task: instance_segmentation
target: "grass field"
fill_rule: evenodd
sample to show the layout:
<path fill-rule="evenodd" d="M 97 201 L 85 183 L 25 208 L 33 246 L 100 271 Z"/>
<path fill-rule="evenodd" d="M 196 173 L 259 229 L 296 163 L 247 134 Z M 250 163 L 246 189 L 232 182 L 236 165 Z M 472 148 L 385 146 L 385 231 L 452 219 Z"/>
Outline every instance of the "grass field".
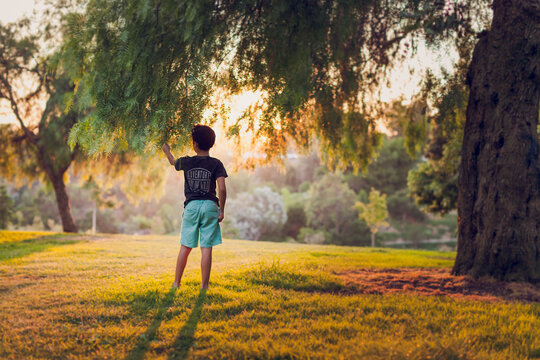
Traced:
<path fill-rule="evenodd" d="M 210 288 L 207 292 L 200 292 L 199 250 L 192 253 L 181 289 L 171 290 L 178 243 L 177 237 L 155 236 L 71 235 L 36 233 L 0 232 L 0 358 L 13 359 L 292 359 L 300 358 L 330 359 L 515 359 L 540 358 L 540 304 L 537 300 L 537 287 L 521 284 L 507 285 L 487 280 L 477 282 L 464 278 L 456 279 L 448 275 L 455 253 L 322 246 L 228 240 L 215 249 Z"/>

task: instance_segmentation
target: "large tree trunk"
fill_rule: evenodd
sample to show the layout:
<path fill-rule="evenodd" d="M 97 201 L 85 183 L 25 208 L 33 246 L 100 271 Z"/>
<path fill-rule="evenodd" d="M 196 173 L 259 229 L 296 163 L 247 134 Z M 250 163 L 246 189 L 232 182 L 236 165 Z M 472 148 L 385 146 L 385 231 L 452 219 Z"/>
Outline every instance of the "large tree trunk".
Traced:
<path fill-rule="evenodd" d="M 54 189 L 58 208 L 60 215 L 63 227 L 63 232 L 78 232 L 77 226 L 73 218 L 69 198 L 66 189 L 63 177 L 63 174 L 55 174 L 49 177 Z"/>
<path fill-rule="evenodd" d="M 540 171 L 537 126 L 539 113 L 540 85 L 540 0 L 495 0 L 493 4 L 494 16 L 491 30 L 481 37 L 475 49 L 468 76 L 470 92 L 464 135 L 459 180 L 458 214 L 459 218 L 458 250 L 453 274 L 468 274 L 475 277 L 487 275 L 506 280 L 540 281 Z"/>

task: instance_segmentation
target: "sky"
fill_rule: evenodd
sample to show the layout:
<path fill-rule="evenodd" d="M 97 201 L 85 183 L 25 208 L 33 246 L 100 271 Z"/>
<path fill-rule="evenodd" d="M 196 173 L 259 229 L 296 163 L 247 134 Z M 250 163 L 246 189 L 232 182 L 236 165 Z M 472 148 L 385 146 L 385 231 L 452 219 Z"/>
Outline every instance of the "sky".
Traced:
<path fill-rule="evenodd" d="M 407 99 L 419 89 L 420 74 L 427 68 L 432 68 L 436 73 L 441 64 L 449 68 L 454 61 L 456 56 L 436 54 L 428 50 L 420 44 L 418 50 L 418 55 L 414 58 L 408 60 L 395 69 L 390 76 L 390 87 L 382 89 L 380 96 L 382 101 L 389 101 L 395 98 L 403 97 Z M 15 21 L 22 16 L 31 14 L 36 5 L 36 0 L 0 0 L 0 22 L 5 23 Z M 238 96 L 231 105 L 231 112 L 230 117 L 235 118 L 246 108 L 252 103 L 256 101 L 258 97 L 252 93 L 245 96 Z M 9 109 L 5 105 L 0 107 L 0 123 L 14 122 L 15 120 Z M 416 69 L 416 75 L 410 75 L 410 69 Z M 38 0 L 37 5 L 41 2 Z"/>
<path fill-rule="evenodd" d="M 11 22 L 16 20 L 25 14 L 30 14 L 35 4 L 35 0 L 0 0 L 0 21 L 4 23 Z"/>

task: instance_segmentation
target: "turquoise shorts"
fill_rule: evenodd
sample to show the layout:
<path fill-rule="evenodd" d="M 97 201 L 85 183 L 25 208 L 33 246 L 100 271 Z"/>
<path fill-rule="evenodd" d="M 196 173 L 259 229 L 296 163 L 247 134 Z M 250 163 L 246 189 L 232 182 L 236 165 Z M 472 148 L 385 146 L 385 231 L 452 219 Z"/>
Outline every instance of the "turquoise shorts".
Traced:
<path fill-rule="evenodd" d="M 222 240 L 220 228 L 218 220 L 219 208 L 215 201 L 209 200 L 192 200 L 185 206 L 182 216 L 181 239 L 180 243 L 185 246 L 190 248 L 194 248 L 198 246 L 199 238 L 201 247 L 212 247 L 221 244 Z"/>

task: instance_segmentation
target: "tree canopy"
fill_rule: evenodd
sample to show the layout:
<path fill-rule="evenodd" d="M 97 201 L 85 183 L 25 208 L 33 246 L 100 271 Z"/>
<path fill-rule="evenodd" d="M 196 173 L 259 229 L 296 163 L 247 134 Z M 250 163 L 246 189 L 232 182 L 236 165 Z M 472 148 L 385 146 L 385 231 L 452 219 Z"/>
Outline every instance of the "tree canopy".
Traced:
<path fill-rule="evenodd" d="M 181 145 L 187 143 L 190 126 L 203 120 L 206 113 L 219 114 L 222 109 L 212 107 L 212 97 L 218 89 L 230 94 L 248 90 L 260 90 L 264 99 L 229 129 L 229 135 L 238 135 L 242 128 L 253 129 L 269 158 L 285 151 L 288 139 L 294 139 L 299 146 L 308 146 L 315 137 L 330 163 L 365 168 L 382 139 L 375 126 L 374 91 L 394 64 L 407 55 L 399 47 L 407 42 L 413 49 L 420 38 L 433 43 L 451 34 L 472 34 L 471 13 L 479 1 L 464 4 L 460 1 L 437 2 L 412 0 L 388 1 L 315 0 L 307 1 L 172 1 L 90 0 L 84 13 L 68 16 L 65 27 L 67 41 L 64 61 L 75 81 L 88 91 L 77 92 L 77 96 L 95 105 L 96 111 L 75 126 L 71 134 L 72 144 L 78 143 L 89 153 L 107 152 L 118 146 L 143 151 L 159 142 L 170 139 Z"/>

